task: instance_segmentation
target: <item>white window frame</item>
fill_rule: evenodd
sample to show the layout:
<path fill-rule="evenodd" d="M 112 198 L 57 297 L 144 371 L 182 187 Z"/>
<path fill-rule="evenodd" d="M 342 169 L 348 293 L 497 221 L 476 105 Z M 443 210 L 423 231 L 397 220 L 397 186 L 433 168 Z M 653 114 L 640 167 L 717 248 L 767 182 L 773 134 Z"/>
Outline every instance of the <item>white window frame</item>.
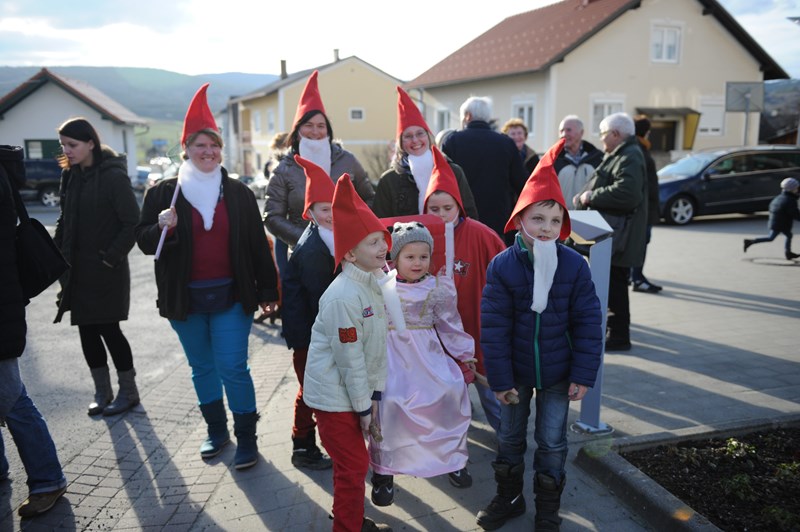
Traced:
<path fill-rule="evenodd" d="M 511 118 L 520 118 L 525 124 L 528 130 L 528 139 L 532 139 L 534 135 L 536 118 L 536 98 L 529 98 L 512 101 Z"/>
<path fill-rule="evenodd" d="M 436 123 L 435 123 L 437 132 L 452 128 L 451 127 L 450 123 L 451 119 L 451 112 L 449 108 L 440 108 L 436 110 Z"/>
<path fill-rule="evenodd" d="M 674 23 L 664 22 L 654 22 L 651 27 L 650 52 L 650 56 L 651 62 L 656 63 L 679 64 L 682 52 L 682 40 L 683 30 L 682 25 Z M 673 53 L 669 53 L 668 40 L 669 36 L 673 36 L 675 49 Z M 660 47 L 658 53 L 656 49 L 657 45 Z"/>
<path fill-rule="evenodd" d="M 725 132 L 725 117 L 726 119 L 724 97 L 720 96 L 700 96 L 698 105 L 701 115 L 699 120 L 697 132 L 698 136 L 724 136 Z"/>
<path fill-rule="evenodd" d="M 599 126 L 601 121 L 607 116 L 611 114 L 624 111 L 625 107 L 625 101 L 623 97 L 619 96 L 600 96 L 592 98 L 589 116 L 591 117 L 591 127 L 590 131 L 592 135 L 599 137 Z M 601 112 L 597 114 L 596 110 L 599 106 L 603 106 Z"/>
<path fill-rule="evenodd" d="M 274 110 L 270 108 L 267 111 L 267 132 L 271 134 L 275 132 L 275 115 Z"/>
<path fill-rule="evenodd" d="M 365 121 L 366 115 L 365 109 L 360 107 L 353 107 L 348 109 L 348 117 L 350 122 L 361 122 Z M 355 117 L 353 113 L 359 113 L 362 115 L 359 117 Z"/>
<path fill-rule="evenodd" d="M 261 112 L 257 110 L 252 112 L 251 122 L 252 124 L 252 129 L 254 134 L 261 134 L 261 127 L 262 129 L 261 120 Z"/>

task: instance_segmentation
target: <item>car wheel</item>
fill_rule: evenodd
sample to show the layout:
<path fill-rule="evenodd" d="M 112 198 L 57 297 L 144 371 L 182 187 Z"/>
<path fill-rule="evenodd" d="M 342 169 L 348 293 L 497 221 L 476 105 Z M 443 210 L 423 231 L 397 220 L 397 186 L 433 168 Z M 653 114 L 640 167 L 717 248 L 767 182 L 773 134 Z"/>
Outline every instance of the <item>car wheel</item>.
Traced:
<path fill-rule="evenodd" d="M 695 207 L 693 202 L 688 196 L 677 196 L 669 201 L 666 206 L 665 213 L 665 219 L 668 224 L 677 225 L 685 225 L 691 221 L 695 212 Z"/>
<path fill-rule="evenodd" d="M 53 186 L 48 186 L 41 189 L 39 193 L 39 199 L 42 205 L 49 207 L 58 207 L 60 204 L 60 198 L 58 188 Z"/>

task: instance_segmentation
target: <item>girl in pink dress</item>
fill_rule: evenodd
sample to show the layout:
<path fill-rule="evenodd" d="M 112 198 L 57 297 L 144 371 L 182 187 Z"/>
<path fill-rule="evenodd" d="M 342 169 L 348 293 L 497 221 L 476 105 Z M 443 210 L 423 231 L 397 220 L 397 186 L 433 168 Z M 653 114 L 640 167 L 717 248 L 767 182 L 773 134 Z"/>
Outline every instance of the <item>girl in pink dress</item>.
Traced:
<path fill-rule="evenodd" d="M 380 442 L 370 437 L 370 460 L 373 471 L 371 500 L 378 506 L 389 506 L 393 501 L 393 475 L 400 474 L 428 477 L 449 474 L 451 484 L 459 488 L 471 487 L 472 480 L 467 470 L 467 432 L 471 419 L 471 406 L 464 377 L 454 358 L 466 363 L 474 370 L 474 339 L 464 331 L 457 309 L 457 294 L 451 278 L 428 274 L 433 243 L 430 232 L 419 222 L 401 223 L 394 223 L 392 251 L 397 277 L 396 287 L 402 312 L 392 308 L 394 298 L 385 296 L 389 326 L 387 341 L 388 376 L 378 409 L 378 418 L 383 437 Z"/>

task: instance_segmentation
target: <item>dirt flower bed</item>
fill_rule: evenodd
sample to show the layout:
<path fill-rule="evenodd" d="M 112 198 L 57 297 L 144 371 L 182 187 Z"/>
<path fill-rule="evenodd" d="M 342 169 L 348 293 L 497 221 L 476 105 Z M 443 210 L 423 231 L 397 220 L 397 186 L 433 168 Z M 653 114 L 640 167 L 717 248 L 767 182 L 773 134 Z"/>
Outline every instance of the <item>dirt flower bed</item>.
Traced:
<path fill-rule="evenodd" d="M 786 428 L 754 433 L 734 438 L 694 441 L 631 452 L 620 453 L 623 457 L 721 529 L 728 531 L 783 531 L 800 532 L 800 428 Z"/>

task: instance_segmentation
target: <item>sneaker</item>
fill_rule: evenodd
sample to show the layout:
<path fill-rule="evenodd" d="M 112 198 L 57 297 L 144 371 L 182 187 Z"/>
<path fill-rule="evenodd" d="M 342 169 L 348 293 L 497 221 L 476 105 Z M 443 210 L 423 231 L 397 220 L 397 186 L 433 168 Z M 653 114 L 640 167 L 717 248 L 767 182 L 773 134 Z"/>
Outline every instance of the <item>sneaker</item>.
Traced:
<path fill-rule="evenodd" d="M 754 243 L 753 240 L 749 239 L 744 239 L 743 244 L 743 251 L 746 252 L 747 252 L 748 248 Z"/>
<path fill-rule="evenodd" d="M 630 340 L 620 338 L 608 337 L 605 342 L 605 347 L 606 351 L 627 351 L 631 350 L 632 346 Z"/>
<path fill-rule="evenodd" d="M 373 487 L 371 493 L 371 500 L 374 505 L 384 507 L 393 504 L 394 493 L 393 486 L 393 476 L 389 475 L 381 475 L 375 474 L 372 478 Z"/>
<path fill-rule="evenodd" d="M 45 513 L 53 507 L 61 496 L 66 492 L 66 486 L 53 490 L 54 491 L 32 494 L 25 500 L 18 510 L 18 515 L 23 518 L 32 517 Z"/>
<path fill-rule="evenodd" d="M 477 524 L 485 530 L 494 530 L 503 526 L 507 520 L 524 514 L 526 510 L 525 500 L 522 494 L 518 494 L 515 498 L 511 499 L 497 494 L 485 510 L 481 510 L 477 515 Z"/>
<path fill-rule="evenodd" d="M 786 251 L 785 254 L 786 259 L 789 260 L 793 260 L 799 258 L 800 258 L 800 254 L 796 254 L 790 251 Z"/>
<path fill-rule="evenodd" d="M 457 488 L 468 488 L 472 486 L 473 481 L 471 476 L 466 467 L 462 469 L 454 472 L 448 473 L 448 477 L 451 484 L 452 485 Z"/>
<path fill-rule="evenodd" d="M 647 281 L 641 281 L 639 282 L 635 282 L 633 286 L 633 291 L 637 292 L 652 293 L 657 293 L 661 291 L 663 287 L 654 284 Z"/>
<path fill-rule="evenodd" d="M 294 449 L 292 454 L 291 461 L 294 466 L 298 468 L 303 468 L 311 470 L 321 470 L 330 469 L 332 466 L 332 460 L 326 456 L 315 446 L 315 447 L 308 449 Z"/>
<path fill-rule="evenodd" d="M 376 523 L 370 519 L 365 517 L 362 523 L 361 532 L 392 532 L 392 528 L 388 525 L 380 523 Z"/>

